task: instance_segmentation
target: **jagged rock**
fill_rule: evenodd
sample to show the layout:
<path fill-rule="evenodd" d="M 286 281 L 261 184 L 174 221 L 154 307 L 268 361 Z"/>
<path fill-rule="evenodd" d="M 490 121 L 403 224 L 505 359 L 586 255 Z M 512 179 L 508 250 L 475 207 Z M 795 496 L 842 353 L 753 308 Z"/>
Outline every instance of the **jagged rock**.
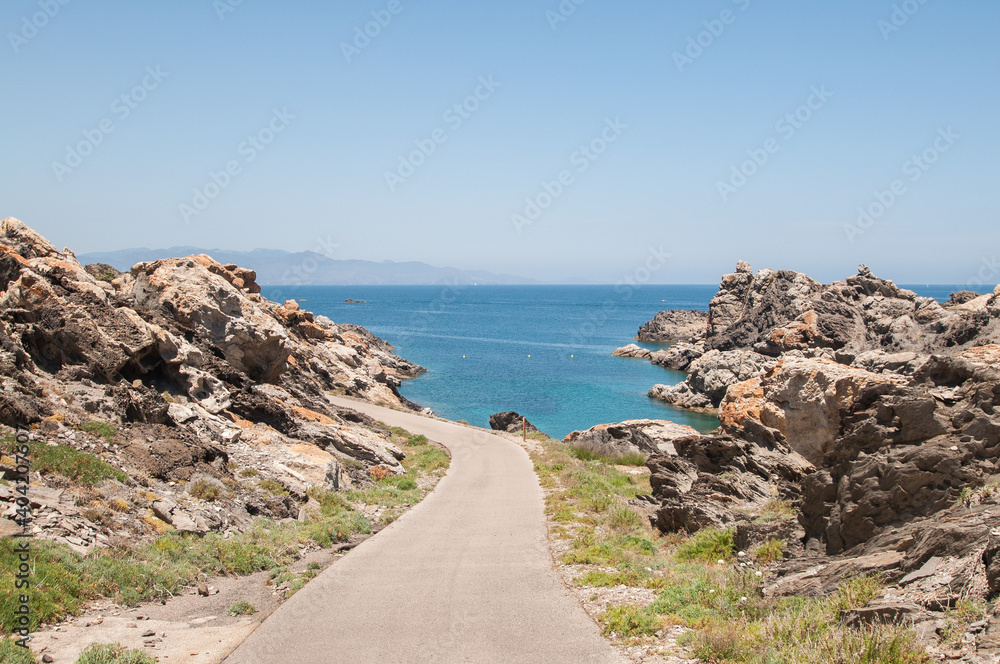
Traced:
<path fill-rule="evenodd" d="M 652 356 L 652 352 L 635 344 L 627 344 L 629 345 L 616 349 L 611 355 L 618 357 L 624 357 L 640 359 L 650 359 Z"/>
<path fill-rule="evenodd" d="M 598 425 L 585 431 L 573 431 L 564 438 L 565 442 L 576 448 L 583 449 L 610 457 L 629 455 L 637 455 L 652 454 L 658 452 L 658 448 L 651 438 L 647 435 L 641 426 L 633 426 L 624 423 L 620 424 L 606 424 Z"/>
<path fill-rule="evenodd" d="M 107 507 L 142 486 L 165 499 L 179 482 L 232 480 L 236 467 L 251 466 L 265 479 L 282 483 L 291 495 L 273 495 L 253 481 L 231 482 L 211 510 L 162 508 L 175 528 L 193 531 L 247 527 L 253 515 L 278 519 L 297 514 L 309 485 L 337 488 L 370 484 L 369 467 L 381 464 L 401 473 L 402 452 L 388 441 L 389 431 L 366 416 L 333 406 L 326 395 L 337 392 L 418 410 L 397 393 L 401 379 L 419 374 L 423 369 L 392 354 L 392 347 L 362 328 L 338 324 L 295 306 L 283 307 L 261 298 L 254 271 L 197 256 L 144 263 L 124 274 L 97 264 L 84 269 L 69 249 L 61 251 L 15 218 L 0 222 L 0 423 L 17 427 L 36 423 L 40 439 L 86 452 L 130 476 L 125 486 L 112 479 L 88 491 L 106 491 L 106 506 L 92 509 L 93 521 L 75 515 L 56 522 L 41 518 L 41 537 L 68 543 L 81 553 L 123 533 L 153 536 L 154 524 L 137 519 L 133 508 Z M 42 480 L 80 492 L 74 481 L 43 470 Z M 50 507 L 64 515 L 80 513 L 70 500 Z M 90 434 L 80 430 L 95 419 L 107 429 Z"/>
<path fill-rule="evenodd" d="M 766 426 L 780 431 L 792 448 L 814 463 L 820 462 L 825 454 L 830 451 L 841 430 L 843 415 L 852 408 L 862 392 L 872 387 L 897 385 L 904 382 L 899 378 L 848 367 L 829 360 L 785 357 L 765 374 L 736 387 L 723 401 L 720 408 L 720 419 L 726 426 L 740 428 L 748 418 L 756 419 Z"/>
<path fill-rule="evenodd" d="M 656 365 L 672 370 L 679 371 L 684 371 L 688 369 L 692 363 L 704 354 L 704 349 L 698 345 L 683 343 L 678 343 L 665 350 L 661 350 L 653 352 L 651 358 L 651 362 Z"/>
<path fill-rule="evenodd" d="M 620 423 L 598 425 L 587 430 L 570 432 L 563 440 L 572 446 L 612 458 L 627 455 L 643 455 L 656 454 L 663 450 L 673 451 L 672 440 L 698 434 L 696 430 L 691 427 L 667 421 L 643 419 L 624 421 Z"/>
<path fill-rule="evenodd" d="M 275 382 L 287 367 L 286 362 L 290 354 L 287 331 L 228 281 L 205 266 L 206 258 L 169 259 L 137 264 L 131 270 L 135 278 L 130 295 L 140 310 L 174 319 L 223 353 L 227 362 L 253 380 L 263 382 Z"/>
<path fill-rule="evenodd" d="M 526 418 L 514 411 L 508 411 L 491 415 L 489 419 L 490 426 L 492 430 L 518 434 L 522 433 Z M 535 433 L 540 433 L 538 429 L 528 421 L 526 428 L 528 432 Z"/>
<path fill-rule="evenodd" d="M 696 411 L 715 412 L 715 408 L 711 400 L 705 395 L 692 389 L 687 381 L 670 386 L 662 384 L 654 385 L 646 395 L 650 398 L 654 398 L 675 406 Z"/>
<path fill-rule="evenodd" d="M 708 312 L 684 310 L 669 310 L 658 312 L 652 320 L 640 327 L 637 336 L 638 341 L 653 342 L 691 342 L 699 340 L 705 336 L 708 326 Z"/>
<path fill-rule="evenodd" d="M 674 386 L 657 385 L 652 388 L 648 396 L 659 399 L 676 406 L 692 409 L 711 409 L 721 403 L 729 386 L 759 375 L 775 365 L 777 361 L 752 351 L 724 351 L 712 350 L 694 360 L 688 368 L 689 374 L 685 382 Z"/>
<path fill-rule="evenodd" d="M 811 464 L 777 440 L 753 442 L 727 436 L 699 436 L 674 439 L 671 444 L 676 452 L 651 456 L 647 462 L 651 473 L 650 480 L 654 496 L 662 503 L 650 521 L 663 532 L 682 531 L 693 532 L 708 527 L 722 527 L 741 520 L 748 521 L 747 512 L 777 496 L 790 496 L 796 493 L 795 485 L 812 469 Z"/>

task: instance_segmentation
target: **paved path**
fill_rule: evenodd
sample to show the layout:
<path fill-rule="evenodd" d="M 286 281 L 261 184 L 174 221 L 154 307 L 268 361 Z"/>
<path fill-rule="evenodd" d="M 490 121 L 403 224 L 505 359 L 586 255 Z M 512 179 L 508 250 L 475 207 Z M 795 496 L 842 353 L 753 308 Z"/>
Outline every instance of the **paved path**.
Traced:
<path fill-rule="evenodd" d="M 516 444 L 487 432 L 340 398 L 337 402 L 448 446 L 453 456 L 450 471 L 427 498 L 376 536 L 362 544 L 290 598 L 227 659 L 225 664 L 386 664 L 428 662 L 622 664 L 627 661 L 600 636 L 598 628 L 564 586 L 554 569 L 546 540 L 542 493 L 526 452 Z"/>

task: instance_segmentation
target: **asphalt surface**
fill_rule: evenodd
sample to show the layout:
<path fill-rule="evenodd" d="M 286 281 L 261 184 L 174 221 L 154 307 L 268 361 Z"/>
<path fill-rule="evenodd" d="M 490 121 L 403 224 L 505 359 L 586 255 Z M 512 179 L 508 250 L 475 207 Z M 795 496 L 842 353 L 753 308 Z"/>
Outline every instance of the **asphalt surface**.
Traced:
<path fill-rule="evenodd" d="M 600 634 L 596 625 L 565 587 L 553 567 L 546 539 L 543 497 L 527 453 L 515 443 L 484 431 L 340 398 L 337 403 L 365 413 L 389 425 L 400 426 L 447 446 L 453 456 L 450 470 L 429 496 L 376 536 L 368 540 L 299 591 L 258 628 L 225 660 L 226 664 L 351 664 L 436 662 L 620 664 L 627 662 Z"/>

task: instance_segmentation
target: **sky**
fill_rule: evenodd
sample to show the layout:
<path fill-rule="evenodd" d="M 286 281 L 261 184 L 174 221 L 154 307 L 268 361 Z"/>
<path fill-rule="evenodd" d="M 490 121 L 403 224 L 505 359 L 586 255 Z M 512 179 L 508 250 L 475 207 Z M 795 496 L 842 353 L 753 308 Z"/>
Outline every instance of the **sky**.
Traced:
<path fill-rule="evenodd" d="M 0 217 L 15 216 L 76 253 L 142 247 L 315 250 L 335 258 L 406 261 L 515 274 L 551 282 L 715 283 L 742 258 L 758 268 L 795 269 L 827 282 L 853 274 L 860 262 L 898 283 L 1000 283 L 997 164 L 1000 147 L 1000 47 L 996 35 L 1000 4 L 986 0 L 659 0 L 508 0 L 502 3 L 371 0 L 352 2 L 229 0 L 140 1 L 8 0 L 0 8 L 0 87 Z"/>

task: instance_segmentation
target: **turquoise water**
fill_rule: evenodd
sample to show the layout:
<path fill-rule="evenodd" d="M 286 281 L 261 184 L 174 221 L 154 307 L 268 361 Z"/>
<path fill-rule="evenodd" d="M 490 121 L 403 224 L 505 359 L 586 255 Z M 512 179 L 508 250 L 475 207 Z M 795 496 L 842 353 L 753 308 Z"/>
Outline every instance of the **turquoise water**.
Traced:
<path fill-rule="evenodd" d="M 684 374 L 657 367 L 644 360 L 612 357 L 613 350 L 633 341 L 639 327 L 664 308 L 706 309 L 718 286 L 621 287 L 607 286 L 336 286 L 264 287 L 264 296 L 276 301 L 303 297 L 302 307 L 340 323 L 360 324 L 394 345 L 398 354 L 426 368 L 429 373 L 403 383 L 402 395 L 444 417 L 486 427 L 491 414 L 512 409 L 522 414 L 544 432 L 557 437 L 598 424 L 638 418 L 670 419 L 706 431 L 718 426 L 715 417 L 681 411 L 645 396 L 654 384 L 683 382 Z M 366 304 L 344 304 L 347 299 L 365 300 Z M 654 349 L 658 344 L 641 344 Z"/>
<path fill-rule="evenodd" d="M 341 323 L 360 324 L 394 345 L 398 354 L 427 368 L 428 374 L 404 382 L 401 393 L 445 418 L 486 426 L 491 413 L 515 409 L 550 436 L 560 436 L 598 424 L 638 418 L 668 419 L 706 431 L 718 426 L 715 417 L 682 411 L 646 397 L 647 390 L 656 383 L 673 384 L 684 380 L 684 373 L 668 371 L 643 360 L 611 357 L 612 350 L 633 341 L 639 327 L 662 309 L 707 309 L 716 285 L 632 286 L 339 286 L 265 287 L 263 295 L 275 301 L 302 297 L 302 307 Z M 960 286 L 909 286 L 919 293 L 943 299 Z M 344 304 L 346 298 L 367 301 L 363 304 Z M 658 344 L 640 344 L 655 349 Z"/>

